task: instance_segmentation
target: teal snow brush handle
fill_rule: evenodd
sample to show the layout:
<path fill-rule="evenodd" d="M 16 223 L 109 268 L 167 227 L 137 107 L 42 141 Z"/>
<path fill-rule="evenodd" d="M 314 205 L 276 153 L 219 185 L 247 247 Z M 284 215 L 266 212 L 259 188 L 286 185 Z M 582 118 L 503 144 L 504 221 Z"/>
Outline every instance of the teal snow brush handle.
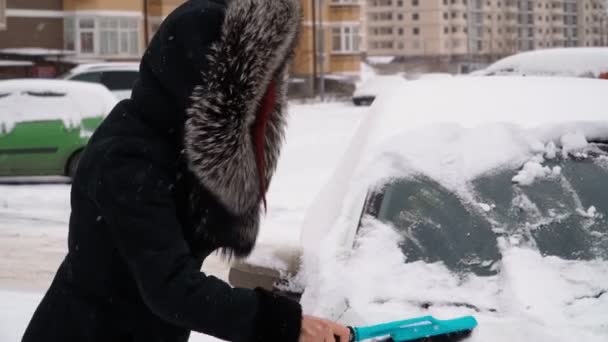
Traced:
<path fill-rule="evenodd" d="M 351 328 L 351 342 L 358 342 L 374 338 L 387 337 L 391 337 L 394 342 L 401 342 L 412 341 L 424 338 L 431 338 L 437 336 L 441 336 L 455 334 L 462 334 L 471 332 L 478 324 L 475 318 L 471 316 L 450 320 L 438 320 L 431 316 L 417 318 L 365 327 L 357 327 Z"/>

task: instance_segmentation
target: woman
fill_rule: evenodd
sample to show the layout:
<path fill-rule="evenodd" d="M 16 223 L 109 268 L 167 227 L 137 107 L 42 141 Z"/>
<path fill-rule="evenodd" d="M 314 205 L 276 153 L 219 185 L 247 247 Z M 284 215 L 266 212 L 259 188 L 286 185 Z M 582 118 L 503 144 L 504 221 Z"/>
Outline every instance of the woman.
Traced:
<path fill-rule="evenodd" d="M 190 0 L 178 8 L 165 20 L 142 59 L 139 80 L 130 99 L 119 103 L 93 136 L 82 157 L 72 188 L 69 251 L 46 295 L 39 306 L 23 338 L 25 342 L 36 341 L 187 341 L 191 329 L 229 341 L 334 341 L 334 335 L 348 341 L 348 329 L 333 323 L 303 315 L 299 304 L 260 289 L 234 289 L 220 280 L 199 272 L 204 259 L 215 250 L 238 257 L 248 256 L 254 246 L 258 231 L 260 213 L 265 206 L 265 194 L 276 166 L 285 126 L 285 96 L 287 67 L 296 41 L 300 15 L 299 0 Z"/>

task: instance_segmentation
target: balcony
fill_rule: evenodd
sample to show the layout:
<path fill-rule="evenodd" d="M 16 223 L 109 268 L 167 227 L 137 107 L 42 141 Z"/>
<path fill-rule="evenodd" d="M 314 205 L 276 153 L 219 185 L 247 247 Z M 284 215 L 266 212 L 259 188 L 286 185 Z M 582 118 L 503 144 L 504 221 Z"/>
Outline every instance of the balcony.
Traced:
<path fill-rule="evenodd" d="M 362 0 L 330 0 L 329 3 L 330 8 L 333 7 L 360 7 L 362 3 Z"/>

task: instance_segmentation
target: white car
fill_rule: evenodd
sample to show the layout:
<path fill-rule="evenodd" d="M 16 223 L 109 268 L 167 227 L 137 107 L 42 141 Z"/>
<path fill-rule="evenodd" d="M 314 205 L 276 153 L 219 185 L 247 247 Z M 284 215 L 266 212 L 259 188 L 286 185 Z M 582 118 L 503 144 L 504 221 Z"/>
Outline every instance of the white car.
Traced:
<path fill-rule="evenodd" d="M 391 90 L 403 84 L 406 80 L 405 78 L 399 75 L 391 75 L 387 76 L 383 75 L 378 75 L 360 85 L 355 91 L 352 98 L 353 102 L 356 106 L 370 106 L 374 101 L 376 97 Z"/>
<path fill-rule="evenodd" d="M 431 314 L 443 319 L 472 314 L 481 322 L 469 341 L 608 341 L 608 211 L 608 117 L 603 99 L 608 90 L 608 82 L 586 79 L 515 77 L 458 78 L 407 83 L 378 98 L 372 109 L 373 115 L 366 116 L 336 172 L 314 202 L 302 224 L 302 247 L 274 252 L 281 269 L 264 268 L 247 262 L 236 263 L 229 277 L 234 286 L 265 286 L 300 297 L 305 312 L 352 325 L 364 325 Z M 262 245 L 261 249 L 266 255 L 274 247 Z"/>
<path fill-rule="evenodd" d="M 133 87 L 139 76 L 139 63 L 122 63 L 116 62 L 114 63 L 107 63 L 85 64 L 77 66 L 61 77 L 67 80 L 79 81 L 103 84 L 120 100 L 126 99 L 130 98 Z"/>
<path fill-rule="evenodd" d="M 521 53 L 507 57 L 496 62 L 485 69 L 471 73 L 475 76 L 550 76 L 572 77 L 595 78 L 606 77 L 608 72 L 608 48 L 560 48 L 530 51 Z"/>

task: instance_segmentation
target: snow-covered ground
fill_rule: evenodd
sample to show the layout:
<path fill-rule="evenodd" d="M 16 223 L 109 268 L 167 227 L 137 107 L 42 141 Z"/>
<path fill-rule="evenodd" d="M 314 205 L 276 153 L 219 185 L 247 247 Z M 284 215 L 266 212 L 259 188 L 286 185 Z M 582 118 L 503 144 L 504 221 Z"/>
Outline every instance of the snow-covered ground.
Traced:
<path fill-rule="evenodd" d="M 66 252 L 66 240 L 70 209 L 69 202 L 69 185 L 26 185 L 20 186 L 0 185 L 0 342 L 18 341 L 34 310 Z M 300 223 L 306 210 L 320 188 L 328 179 L 335 165 L 341 156 L 357 126 L 367 109 L 356 108 L 348 104 L 333 103 L 310 105 L 290 105 L 290 123 L 285 148 L 268 197 L 269 208 L 260 239 L 266 241 L 277 241 L 289 245 L 298 244 Z M 226 279 L 228 267 L 217 258 L 210 258 L 203 267 L 204 271 Z M 190 340 L 198 342 L 215 340 L 196 333 Z"/>

